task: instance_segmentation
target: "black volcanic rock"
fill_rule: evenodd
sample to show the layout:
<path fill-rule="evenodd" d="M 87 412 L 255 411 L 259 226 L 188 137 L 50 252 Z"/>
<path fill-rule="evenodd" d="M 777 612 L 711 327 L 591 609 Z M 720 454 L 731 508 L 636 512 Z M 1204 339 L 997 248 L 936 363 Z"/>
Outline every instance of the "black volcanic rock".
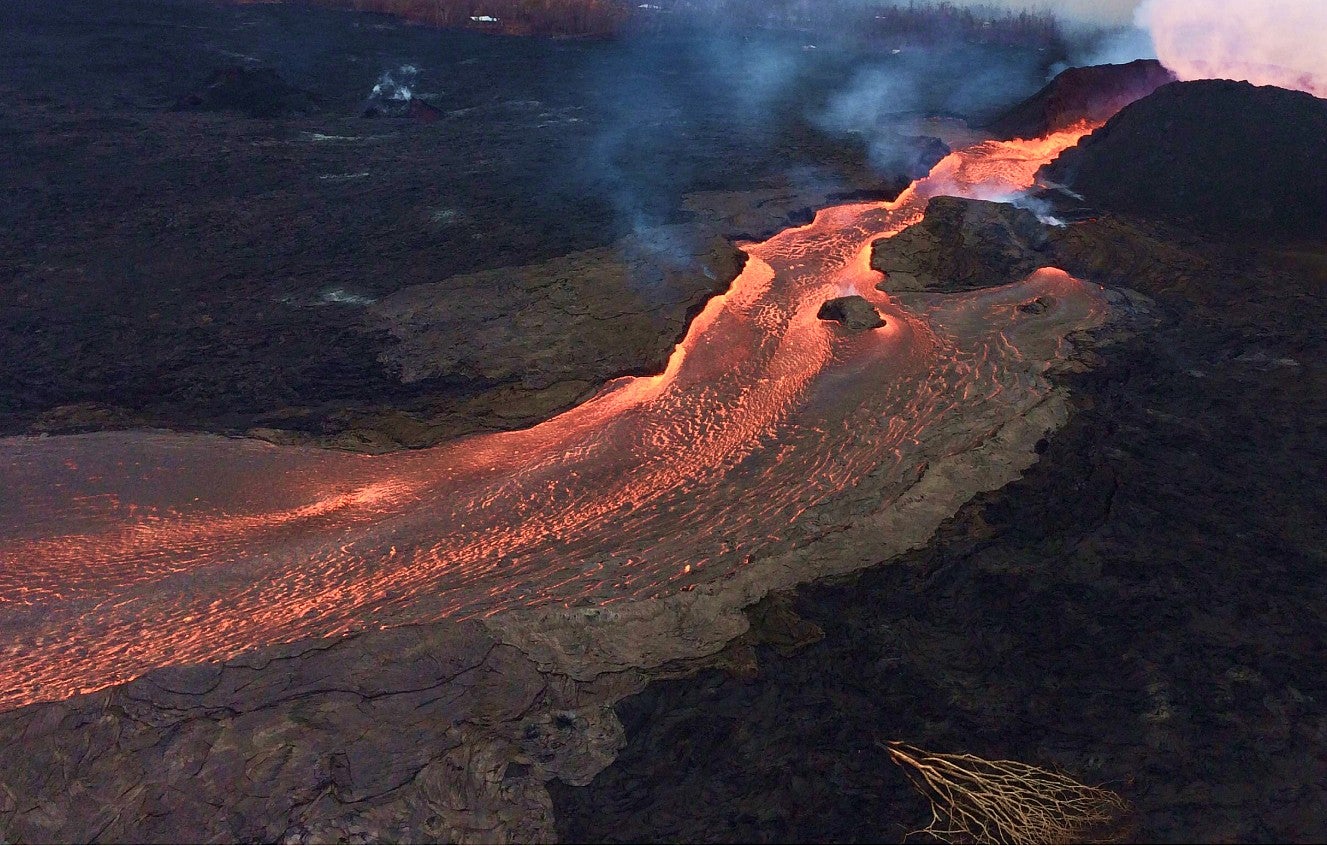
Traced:
<path fill-rule="evenodd" d="M 173 0 L 61 0 L 59 27 L 41 0 L 0 4 L 1 31 L 24 48 L 7 73 L 0 166 L 14 187 L 0 196 L 0 362 L 0 434 L 50 433 L 146 426 L 254 435 L 368 451 L 420 447 L 472 432 L 521 428 L 574 403 L 606 378 L 661 369 L 700 303 L 727 285 L 743 257 L 728 241 L 760 241 L 787 226 L 790 216 L 837 202 L 830 193 L 868 191 L 872 201 L 893 199 L 909 180 L 874 168 L 865 141 L 835 137 L 792 107 L 761 116 L 757 132 L 734 122 L 731 101 L 715 95 L 713 62 L 687 62 L 664 83 L 653 68 L 687 43 L 710 50 L 711 38 L 632 41 L 650 59 L 623 69 L 623 43 L 495 39 L 422 27 L 378 28 L 360 14 L 285 4 L 221 4 Z M 492 360 L 513 378 L 488 378 L 462 366 L 407 383 L 396 366 L 415 351 L 369 308 L 420 285 L 433 287 L 435 313 L 471 316 L 454 322 L 456 345 L 474 338 L 477 326 L 508 327 L 514 314 L 541 327 L 500 337 L 504 352 Z M 384 70 L 400 75 L 407 57 L 430 83 L 413 91 L 404 115 L 372 121 L 359 118 Z M 697 240 L 667 246 L 668 265 L 619 249 L 634 232 L 686 220 Z M 841 85 L 835 74 L 803 74 L 788 92 L 788 104 L 822 101 Z M 596 165 L 595 139 L 610 139 L 616 176 Z M 950 79 L 966 72 L 967 63 L 952 58 L 929 69 Z M 608 89 L 568 81 L 606 79 L 608 70 L 630 72 Z M 246 116 L 305 110 L 313 99 L 318 113 L 271 120 Z M 292 32 L 315 33 L 312 53 L 291 42 Z M 640 98 L 653 83 L 667 84 L 668 98 Z M 591 364 L 591 373 L 558 352 L 572 336 L 575 362 Z M 517 345 L 529 354 L 515 370 L 505 367 Z M 672 121 L 673 101 L 687 102 L 687 121 Z M 686 274 L 671 262 L 678 256 L 699 258 Z M 559 268 L 576 267 L 581 276 L 549 278 Z M 621 185 L 638 188 L 623 207 Z M 483 273 L 493 286 L 473 296 Z"/>
<path fill-rule="evenodd" d="M 493 842 L 505 835 L 522 842 L 548 842 L 551 833 L 546 780 L 581 784 L 611 760 L 620 745 L 620 726 L 608 709 L 578 704 L 590 685 L 543 675 L 518 649 L 497 643 L 478 624 L 445 622 L 267 648 L 223 663 L 162 668 L 121 686 L 0 714 L 0 746 L 6 753 L 0 772 L 0 842 Z M 77 800 L 86 787 L 115 797 L 114 801 Z M 622 694 L 639 687 L 624 673 Z M 594 691 L 612 690 L 597 680 Z"/>
<path fill-rule="evenodd" d="M 266 119 L 313 114 L 319 110 L 317 102 L 311 94 L 288 84 L 271 68 L 247 68 L 240 66 L 230 66 L 216 71 L 200 88 L 181 97 L 175 105 L 175 111 L 237 112 L 250 117 Z"/>
<path fill-rule="evenodd" d="M 885 322 L 873 306 L 863 297 L 854 295 L 827 300 L 818 311 L 817 317 L 822 320 L 838 322 L 848 329 L 854 332 L 866 331 L 884 326 Z"/>
<path fill-rule="evenodd" d="M 930 136 L 909 136 L 904 139 L 908 152 L 901 164 L 900 172 L 909 179 L 916 179 L 926 176 L 938 163 L 953 151 L 941 139 Z"/>
<path fill-rule="evenodd" d="M 929 204 L 923 220 L 893 237 L 879 240 L 873 243 L 871 267 L 887 276 L 877 287 L 892 293 L 917 290 L 958 291 L 1004 284 L 1022 278 L 1046 263 L 1041 253 L 1049 243 L 1046 228 L 1032 211 L 1005 203 L 936 196 Z"/>
<path fill-rule="evenodd" d="M 443 116 L 442 111 L 421 98 L 414 97 L 399 101 L 372 99 L 364 109 L 361 115 L 366 118 L 377 118 L 386 117 L 407 119 L 419 123 L 429 124 L 438 122 Z"/>
<path fill-rule="evenodd" d="M 1297 238 L 1327 237 L 1327 101 L 1299 92 L 1232 81 L 1208 80 L 1170 84 L 1128 107 L 1042 171 L 1050 179 L 1067 185 L 1100 209 L 1178 222 L 1212 234 Z"/>
<path fill-rule="evenodd" d="M 442 119 L 443 113 L 438 108 L 419 98 L 412 98 L 407 114 L 410 118 L 418 122 L 425 123 L 434 123 Z"/>
<path fill-rule="evenodd" d="M 1033 138 L 1070 126 L 1082 120 L 1103 121 L 1130 103 L 1151 93 L 1159 87 L 1173 81 L 1175 77 L 1156 60 L 1141 59 L 1125 64 L 1069 68 L 1058 75 L 1039 92 L 990 123 L 986 128 L 997 136 L 1007 138 Z"/>

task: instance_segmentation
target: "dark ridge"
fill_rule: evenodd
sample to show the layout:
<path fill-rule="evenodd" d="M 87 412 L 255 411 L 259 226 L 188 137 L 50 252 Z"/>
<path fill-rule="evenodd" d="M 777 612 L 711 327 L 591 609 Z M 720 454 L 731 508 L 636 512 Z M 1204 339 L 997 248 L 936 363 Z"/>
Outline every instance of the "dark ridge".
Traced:
<path fill-rule="evenodd" d="M 1327 237 L 1327 101 L 1304 93 L 1234 81 L 1205 80 L 1170 84 L 1127 107 L 1079 145 L 1065 153 L 1042 172 L 1049 178 L 1070 187 L 1099 209 L 1177 222 L 1211 234 L 1299 239 Z"/>
<path fill-rule="evenodd" d="M 1033 138 L 1070 126 L 1082 120 L 1099 121 L 1105 120 L 1130 103 L 1151 93 L 1159 87 L 1175 80 L 1174 76 L 1156 60 L 1142 59 L 1125 64 L 1069 68 L 1058 75 L 1036 94 L 988 124 L 986 128 L 1000 138 Z"/>
<path fill-rule="evenodd" d="M 380 103 L 371 103 L 362 111 L 362 116 L 366 118 L 392 117 L 405 119 L 416 123 L 431 124 L 443 120 L 443 112 L 438 108 L 419 98 L 413 98 L 406 101 L 397 108 L 389 108 L 385 105 Z"/>
<path fill-rule="evenodd" d="M 248 68 L 241 66 L 229 66 L 214 72 L 202 86 L 180 98 L 175 105 L 175 111 L 236 112 L 255 118 L 266 119 L 314 114 L 319 110 L 316 99 L 309 93 L 287 83 L 272 68 Z"/>

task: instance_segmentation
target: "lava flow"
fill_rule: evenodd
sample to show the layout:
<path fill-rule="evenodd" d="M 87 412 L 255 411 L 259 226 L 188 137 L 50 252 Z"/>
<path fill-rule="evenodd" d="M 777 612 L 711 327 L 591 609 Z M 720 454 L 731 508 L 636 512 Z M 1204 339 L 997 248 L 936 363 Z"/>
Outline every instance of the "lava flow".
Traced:
<path fill-rule="evenodd" d="M 869 269 L 870 242 L 917 222 L 934 194 L 995 198 L 1030 187 L 1036 169 L 1085 133 L 1082 127 L 1036 141 L 986 142 L 952 154 L 893 203 L 848 205 L 824 210 L 809 224 L 747 248 L 751 259 L 728 293 L 709 302 L 661 375 L 619 380 L 576 409 L 526 431 L 472 437 L 426 451 L 372 457 L 204 436 L 139 431 L 0 441 L 0 633 L 0 708 L 65 697 L 132 679 L 155 667 L 223 659 L 256 647 L 374 627 L 487 615 L 545 604 L 601 604 L 658 597 L 723 577 L 802 542 L 816 513 L 845 497 L 890 502 L 934 459 L 967 451 L 1047 394 L 1041 371 L 1065 332 L 1099 322 L 1105 310 L 1097 289 L 1050 269 L 1023 282 L 960 295 L 913 296 L 905 305 L 874 289 L 880 275 Z M 885 328 L 854 335 L 815 316 L 824 299 L 851 293 L 867 297 L 888 320 Z M 1054 304 L 1041 314 L 1016 307 L 1037 297 Z"/>

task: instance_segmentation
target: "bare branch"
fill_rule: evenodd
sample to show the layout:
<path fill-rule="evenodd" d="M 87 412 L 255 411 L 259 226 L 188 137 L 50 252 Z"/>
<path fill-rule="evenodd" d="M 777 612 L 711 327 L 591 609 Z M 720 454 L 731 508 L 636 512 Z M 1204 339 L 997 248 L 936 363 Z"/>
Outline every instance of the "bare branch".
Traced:
<path fill-rule="evenodd" d="M 1126 801 L 1110 790 L 1085 785 L 1059 773 L 1014 761 L 982 759 L 972 755 L 932 753 L 895 740 L 885 745 L 891 757 L 932 805 L 932 822 L 920 832 L 950 842 L 967 840 L 985 843 L 1017 843 L 1038 844 L 1108 842 L 1118 838 L 1129 809 Z"/>

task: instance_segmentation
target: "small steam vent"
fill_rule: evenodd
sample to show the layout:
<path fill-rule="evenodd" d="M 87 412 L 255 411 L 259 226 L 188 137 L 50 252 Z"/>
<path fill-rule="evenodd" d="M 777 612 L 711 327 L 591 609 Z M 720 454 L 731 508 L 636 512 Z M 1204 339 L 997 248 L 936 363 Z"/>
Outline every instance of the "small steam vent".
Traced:
<path fill-rule="evenodd" d="M 403 118 L 425 123 L 432 123 L 441 119 L 442 112 L 418 96 L 416 92 L 420 71 L 415 65 L 407 64 L 383 72 L 374 85 L 362 111 L 363 116 L 369 118 Z"/>

